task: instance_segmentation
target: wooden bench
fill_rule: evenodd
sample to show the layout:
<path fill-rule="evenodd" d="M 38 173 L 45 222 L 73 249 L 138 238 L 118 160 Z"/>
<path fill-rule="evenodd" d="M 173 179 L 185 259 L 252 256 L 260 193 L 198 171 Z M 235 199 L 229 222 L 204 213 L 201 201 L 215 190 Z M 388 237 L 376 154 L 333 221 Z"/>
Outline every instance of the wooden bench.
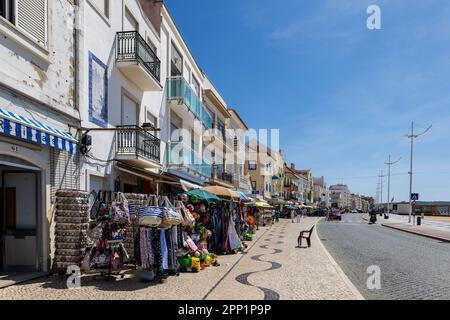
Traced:
<path fill-rule="evenodd" d="M 300 234 L 298 238 L 298 247 L 300 248 L 302 243 L 302 239 L 306 239 L 308 247 L 311 247 L 311 237 L 315 226 L 314 224 L 310 230 L 305 230 L 300 232 Z"/>

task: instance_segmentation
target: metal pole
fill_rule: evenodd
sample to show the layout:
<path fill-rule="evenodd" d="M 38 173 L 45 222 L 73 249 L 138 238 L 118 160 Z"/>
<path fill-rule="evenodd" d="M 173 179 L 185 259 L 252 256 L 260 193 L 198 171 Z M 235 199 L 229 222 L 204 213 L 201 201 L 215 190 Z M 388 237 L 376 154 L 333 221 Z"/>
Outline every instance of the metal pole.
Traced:
<path fill-rule="evenodd" d="M 381 184 L 381 202 L 382 214 L 384 209 L 383 198 L 383 170 L 381 170 L 380 182 Z"/>
<path fill-rule="evenodd" d="M 410 166 L 410 171 L 409 173 L 410 177 L 409 208 L 409 223 L 411 223 L 411 217 L 414 213 L 414 217 L 415 218 L 415 210 L 413 210 L 413 203 L 411 198 L 413 183 L 413 155 L 414 143 L 414 139 L 419 137 L 423 135 L 429 131 L 432 127 L 432 125 L 431 125 L 423 132 L 419 134 L 414 134 L 414 122 L 412 122 L 411 125 L 411 134 L 406 136 L 411 139 L 411 145 Z M 415 224 L 416 223 L 414 219 L 413 224 Z"/>
<path fill-rule="evenodd" d="M 388 216 L 390 214 L 391 206 L 390 189 L 390 184 L 391 170 L 391 166 L 397 163 L 401 160 L 401 156 L 397 161 L 393 162 L 391 162 L 391 155 L 389 155 L 389 159 L 387 163 L 384 164 L 388 165 L 388 208 L 387 212 Z"/>
<path fill-rule="evenodd" d="M 412 213 L 412 201 L 411 196 L 412 192 L 413 180 L 412 182 L 413 172 L 413 151 L 414 131 L 414 122 L 412 122 L 411 127 L 411 133 L 410 138 L 411 138 L 410 157 L 410 169 L 409 173 L 410 177 L 409 199 L 409 223 L 411 223 Z"/>
<path fill-rule="evenodd" d="M 391 214 L 390 213 L 390 206 L 391 202 L 390 197 L 390 175 L 391 169 L 390 171 L 391 167 L 391 155 L 389 155 L 389 159 L 388 172 L 388 200 L 387 215 Z"/>

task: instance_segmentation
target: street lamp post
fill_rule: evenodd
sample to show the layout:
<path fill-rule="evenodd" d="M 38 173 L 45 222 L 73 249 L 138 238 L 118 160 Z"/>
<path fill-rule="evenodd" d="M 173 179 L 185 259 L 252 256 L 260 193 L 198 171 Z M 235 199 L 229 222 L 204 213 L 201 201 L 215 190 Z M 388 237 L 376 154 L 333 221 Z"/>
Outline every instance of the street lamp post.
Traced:
<path fill-rule="evenodd" d="M 385 162 L 386 165 L 388 165 L 388 203 L 387 214 L 389 217 L 391 205 L 390 192 L 390 182 L 391 170 L 391 166 L 397 163 L 401 160 L 401 156 L 397 161 L 393 162 L 391 162 L 391 155 L 389 155 L 389 159 L 388 162 Z"/>
<path fill-rule="evenodd" d="M 409 223 L 411 223 L 411 219 L 413 212 L 412 194 L 413 180 L 413 159 L 414 139 L 415 139 L 423 135 L 427 132 L 432 128 L 431 124 L 426 130 L 419 134 L 414 134 L 414 122 L 412 122 L 411 125 L 411 133 L 405 136 L 410 139 L 411 139 L 410 156 L 410 169 L 409 173 L 410 177 L 409 198 Z M 415 225 L 415 218 L 413 224 Z"/>

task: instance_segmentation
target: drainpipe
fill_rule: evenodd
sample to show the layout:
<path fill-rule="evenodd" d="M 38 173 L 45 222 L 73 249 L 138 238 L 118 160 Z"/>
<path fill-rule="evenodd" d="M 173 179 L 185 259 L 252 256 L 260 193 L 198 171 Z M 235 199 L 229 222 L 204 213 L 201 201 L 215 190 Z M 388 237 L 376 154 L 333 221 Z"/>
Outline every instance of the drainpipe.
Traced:
<path fill-rule="evenodd" d="M 74 18 L 74 28 L 73 32 L 74 36 L 74 44 L 73 46 L 74 50 L 73 54 L 74 58 L 74 89 L 73 87 L 74 93 L 74 108 L 78 111 L 79 117 L 79 127 L 81 127 L 81 113 L 80 106 L 81 108 L 80 97 L 81 80 L 80 73 L 81 75 L 80 65 L 81 67 L 80 60 L 80 46 L 82 34 L 81 25 L 82 20 L 80 4 L 82 0 L 74 0 L 74 7 L 75 11 Z"/>

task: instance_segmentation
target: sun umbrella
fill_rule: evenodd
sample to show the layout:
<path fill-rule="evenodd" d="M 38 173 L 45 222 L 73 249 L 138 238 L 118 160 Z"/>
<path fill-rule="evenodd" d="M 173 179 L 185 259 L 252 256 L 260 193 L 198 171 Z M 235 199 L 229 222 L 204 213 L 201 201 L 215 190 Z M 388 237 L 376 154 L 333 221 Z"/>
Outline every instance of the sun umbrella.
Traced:
<path fill-rule="evenodd" d="M 247 205 L 251 207 L 264 208 L 274 208 L 271 205 L 266 202 L 258 201 L 256 202 L 252 202 L 245 205 Z"/>
<path fill-rule="evenodd" d="M 197 200 L 200 201 L 205 201 L 209 203 L 215 203 L 213 204 L 220 203 L 222 200 L 212 193 L 204 190 L 200 190 L 198 189 L 196 190 L 192 190 L 186 193 L 188 195 L 193 198 L 199 199 Z"/>
<path fill-rule="evenodd" d="M 234 191 L 228 188 L 223 187 L 219 186 L 208 186 L 201 189 L 212 193 L 219 197 L 227 198 L 228 199 L 239 200 L 240 198 L 239 194 L 238 194 Z"/>

